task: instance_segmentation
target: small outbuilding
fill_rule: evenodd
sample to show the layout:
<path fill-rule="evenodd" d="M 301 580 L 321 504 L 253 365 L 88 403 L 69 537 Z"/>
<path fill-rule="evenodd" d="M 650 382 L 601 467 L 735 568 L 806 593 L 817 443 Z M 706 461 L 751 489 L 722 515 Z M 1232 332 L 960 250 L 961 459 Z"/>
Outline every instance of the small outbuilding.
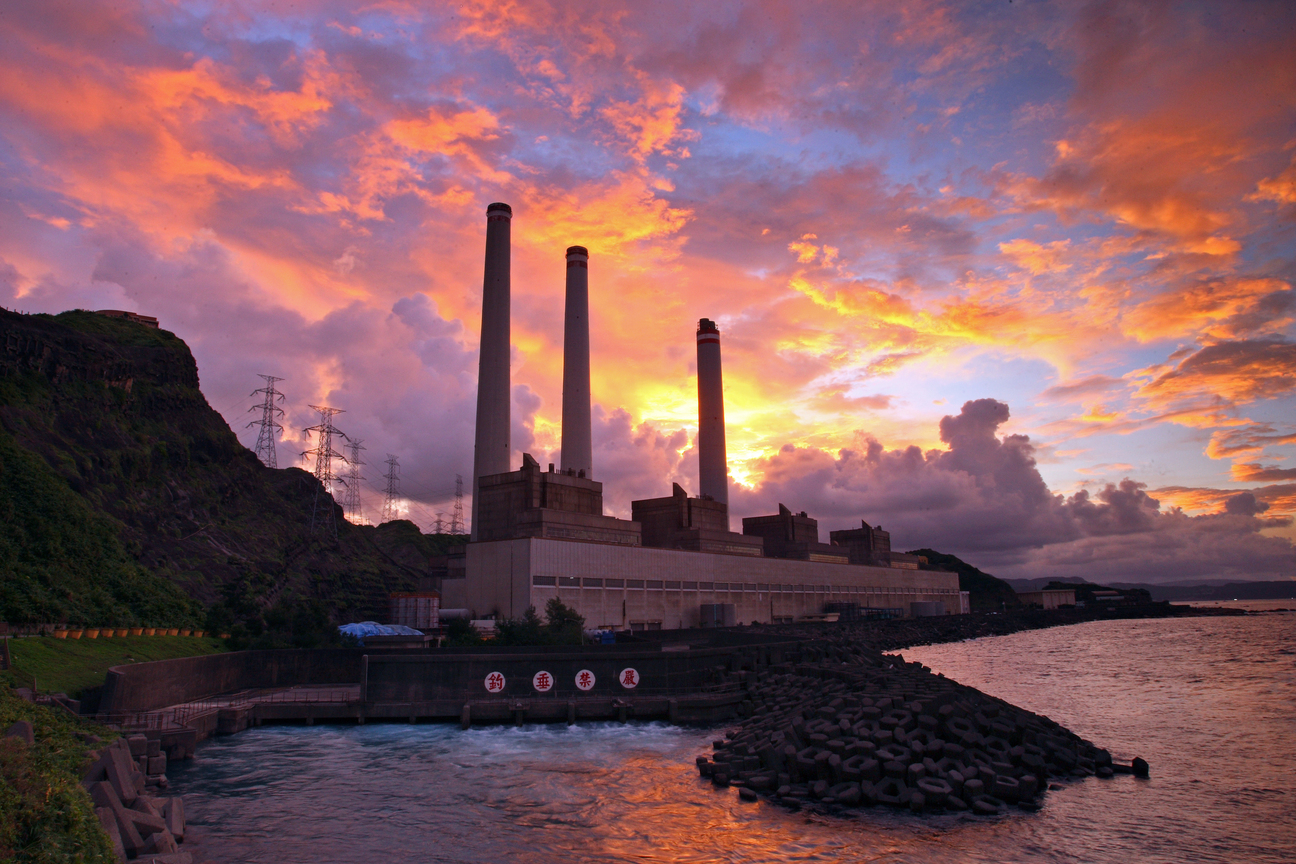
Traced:
<path fill-rule="evenodd" d="M 1017 592 L 1018 599 L 1025 605 L 1040 608 L 1047 610 L 1059 608 L 1065 606 L 1074 606 L 1076 601 L 1074 589 L 1059 590 L 1051 589 L 1048 590 Z"/>

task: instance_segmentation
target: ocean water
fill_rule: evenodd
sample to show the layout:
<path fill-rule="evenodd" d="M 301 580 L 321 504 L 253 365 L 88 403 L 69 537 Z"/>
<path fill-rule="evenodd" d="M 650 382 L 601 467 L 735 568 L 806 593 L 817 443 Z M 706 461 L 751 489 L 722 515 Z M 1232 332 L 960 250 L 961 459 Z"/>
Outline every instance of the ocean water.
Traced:
<path fill-rule="evenodd" d="M 609 862 L 613 861 L 1160 862 L 1292 862 L 1296 850 L 1296 613 L 1254 616 L 1095 623 L 904 651 L 940 673 L 1054 718 L 1125 760 L 1139 754 L 1151 763 L 1151 779 L 1117 778 L 1068 783 L 1048 793 L 1041 811 L 986 819 L 958 815 L 920 817 L 876 808 L 845 819 L 795 813 L 764 803 L 748 804 L 700 779 L 692 762 L 721 731 L 653 724 L 502 727 L 376 724 L 361 726 L 265 727 L 203 743 L 195 758 L 170 770 L 173 791 L 184 795 L 192 834 L 186 845 L 211 862 Z"/>

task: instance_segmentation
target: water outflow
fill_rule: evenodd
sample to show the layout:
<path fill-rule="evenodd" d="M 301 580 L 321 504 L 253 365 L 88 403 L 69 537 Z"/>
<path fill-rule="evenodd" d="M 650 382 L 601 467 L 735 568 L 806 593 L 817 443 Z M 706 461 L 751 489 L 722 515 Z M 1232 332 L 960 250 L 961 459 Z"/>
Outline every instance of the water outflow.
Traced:
<path fill-rule="evenodd" d="M 472 536 L 476 539 L 478 527 L 479 478 L 509 471 L 511 382 L 510 376 L 511 252 L 511 207 L 503 203 L 493 203 L 488 206 L 482 306 L 473 483 Z"/>
<path fill-rule="evenodd" d="M 588 275 L 589 252 L 584 246 L 572 246 L 566 250 L 566 293 L 565 302 L 561 445 L 561 469 L 592 477 L 592 460 Z"/>
<path fill-rule="evenodd" d="M 728 482 L 723 389 L 719 330 L 713 321 L 704 318 L 699 321 L 697 332 L 697 349 L 699 484 L 701 494 L 728 505 Z"/>

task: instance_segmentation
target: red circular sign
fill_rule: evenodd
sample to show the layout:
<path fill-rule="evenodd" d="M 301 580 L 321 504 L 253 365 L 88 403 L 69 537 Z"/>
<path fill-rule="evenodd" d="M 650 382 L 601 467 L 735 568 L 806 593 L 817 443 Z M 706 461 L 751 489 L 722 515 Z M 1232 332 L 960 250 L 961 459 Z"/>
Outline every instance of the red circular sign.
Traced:
<path fill-rule="evenodd" d="M 533 677 L 533 688 L 539 692 L 547 692 L 553 688 L 555 682 L 553 677 L 548 671 L 539 671 Z"/>
<path fill-rule="evenodd" d="M 627 668 L 622 670 L 619 676 L 619 682 L 624 689 L 634 689 L 640 682 L 639 673 L 633 668 Z"/>
<path fill-rule="evenodd" d="M 594 687 L 596 680 L 594 673 L 586 668 L 578 672 L 575 677 L 576 686 L 583 691 L 589 691 Z"/>

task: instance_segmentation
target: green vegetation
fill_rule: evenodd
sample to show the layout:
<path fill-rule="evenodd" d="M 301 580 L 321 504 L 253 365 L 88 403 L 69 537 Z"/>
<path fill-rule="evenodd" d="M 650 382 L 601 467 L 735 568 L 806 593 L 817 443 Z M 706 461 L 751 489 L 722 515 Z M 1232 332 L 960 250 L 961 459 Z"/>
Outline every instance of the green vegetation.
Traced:
<path fill-rule="evenodd" d="M 920 549 L 906 553 L 926 557 L 930 568 L 958 573 L 960 590 L 969 592 L 972 612 L 1003 611 L 1021 608 L 1021 603 L 1012 587 L 1007 582 L 982 571 L 955 556 L 928 549 Z"/>
<path fill-rule="evenodd" d="M 31 864 L 110 864 L 115 861 L 111 842 L 101 826 L 88 795 L 78 781 L 89 762 L 91 746 L 83 740 L 87 729 L 107 740 L 116 734 L 84 723 L 62 710 L 33 705 L 20 700 L 9 688 L 0 686 L 0 732 L 21 719 L 32 723 L 37 744 L 30 748 L 15 738 L 0 738 L 0 860 Z"/>
<path fill-rule="evenodd" d="M 230 650 L 342 647 L 343 640 L 336 626 L 331 620 L 324 604 L 317 600 L 306 600 L 295 603 L 280 601 L 263 613 L 254 607 L 242 610 L 242 615 L 233 614 L 223 603 L 212 607 L 208 617 L 208 625 L 216 632 L 230 631 L 226 644 Z M 237 617 L 238 623 L 228 626 Z"/>
<path fill-rule="evenodd" d="M 33 677 L 42 692 L 64 692 L 76 699 L 84 688 L 102 685 L 109 667 L 131 663 L 217 653 L 226 650 L 223 640 L 217 638 L 138 636 L 72 640 L 47 637 L 28 637 L 8 640 L 13 665 L 19 675 L 9 677 L 17 683 L 28 684 Z M 0 673 L 1 680 L 10 673 Z"/>
<path fill-rule="evenodd" d="M 546 603 L 546 623 L 542 623 L 534 607 L 529 607 L 519 620 L 505 620 L 497 623 L 497 633 L 495 644 L 523 646 L 542 645 L 582 645 L 585 619 L 555 596 Z"/>
<path fill-rule="evenodd" d="M 149 573 L 128 557 L 118 537 L 119 525 L 96 511 L 42 460 L 18 446 L 12 437 L 0 429 L 0 573 L 0 619 L 12 622 L 64 622 L 81 626 L 193 626 L 199 623 L 200 608 L 170 582 Z"/>
<path fill-rule="evenodd" d="M 446 623 L 446 645 L 450 647 L 461 647 L 487 644 L 509 646 L 582 645 L 585 618 L 555 596 L 546 603 L 545 620 L 541 619 L 534 606 L 530 606 L 519 619 L 504 619 L 496 622 L 496 633 L 493 639 L 483 639 L 466 618 L 449 619 Z"/>
<path fill-rule="evenodd" d="M 421 578 L 437 575 L 434 559 L 468 538 L 425 536 L 409 521 L 364 527 L 348 524 L 312 475 L 298 468 L 267 469 L 245 448 L 200 392 L 197 365 L 184 342 L 165 330 L 81 311 L 51 315 L 21 315 L 0 309 L 0 336 L 11 349 L 0 353 L 0 619 L 11 623 L 203 627 L 209 612 L 247 644 L 328 645 L 320 616 L 334 623 L 384 616 L 390 592 L 416 590 Z M 309 530 L 315 505 L 333 506 L 338 535 Z"/>

